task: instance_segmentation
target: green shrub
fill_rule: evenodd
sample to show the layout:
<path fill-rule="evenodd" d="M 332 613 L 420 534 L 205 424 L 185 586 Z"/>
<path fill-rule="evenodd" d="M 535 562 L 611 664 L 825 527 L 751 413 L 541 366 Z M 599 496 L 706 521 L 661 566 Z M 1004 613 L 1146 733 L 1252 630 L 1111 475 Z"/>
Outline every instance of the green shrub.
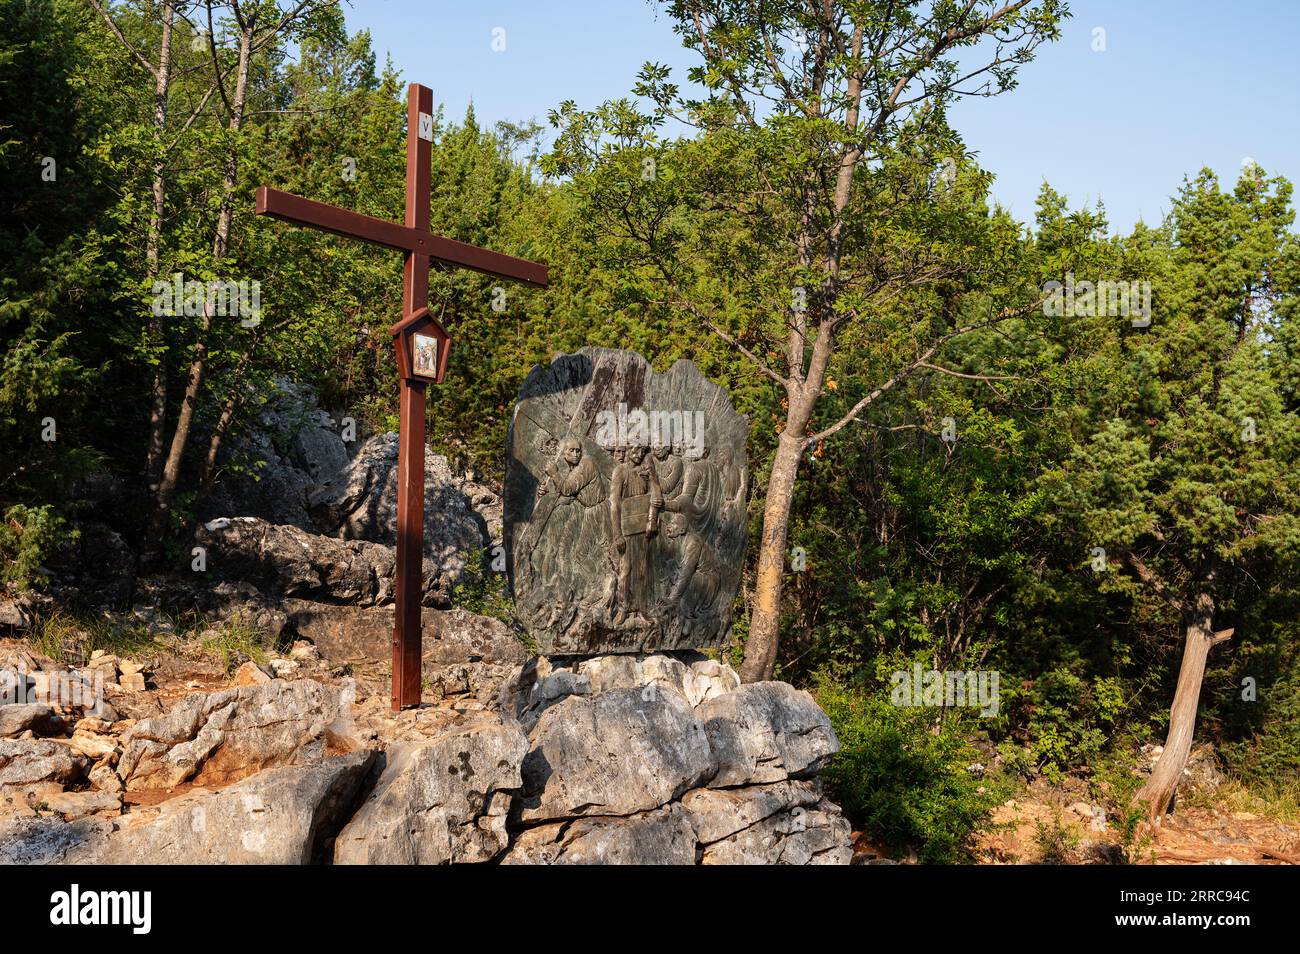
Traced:
<path fill-rule="evenodd" d="M 50 505 L 31 507 L 19 504 L 8 508 L 0 525 L 0 557 L 3 561 L 2 578 L 4 582 L 15 584 L 20 591 L 40 584 L 46 578 L 42 566 L 59 546 L 77 540 L 79 531 L 68 529 L 66 520 Z"/>
<path fill-rule="evenodd" d="M 822 677 L 816 691 L 818 701 L 829 716 L 842 748 L 823 773 L 832 797 L 839 802 L 849 820 L 894 850 L 915 848 L 921 862 L 950 863 L 961 860 L 968 836 L 987 816 L 999 797 L 990 791 L 980 792 L 980 782 L 967 769 L 980 755 L 963 737 L 968 726 L 950 711 L 941 726 L 934 710 L 896 707 L 890 703 L 887 689 L 876 694 L 843 685 Z"/>
<path fill-rule="evenodd" d="M 1300 653 L 1279 663 L 1277 676 L 1272 680 L 1261 684 L 1256 701 L 1240 704 L 1251 708 L 1253 718 L 1240 739 L 1220 744 L 1220 750 L 1229 771 L 1253 789 L 1258 789 L 1263 796 L 1277 795 L 1300 782 L 1300 718 Z"/>
<path fill-rule="evenodd" d="M 1035 833 L 1034 840 L 1039 852 L 1040 862 L 1044 864 L 1066 864 L 1070 862 L 1080 842 L 1080 836 L 1074 827 L 1063 822 L 1061 812 L 1058 806 L 1053 812 L 1052 818 L 1046 822 L 1040 819 L 1035 821 Z"/>
<path fill-rule="evenodd" d="M 1094 763 L 1106 747 L 1124 708 L 1123 694 L 1119 681 L 1112 678 L 1096 678 L 1088 682 L 1066 668 L 1055 668 L 1016 688 L 1013 680 L 1006 680 L 1012 685 L 1004 709 L 1008 725 L 1022 724 L 1029 737 L 1031 757 L 1036 768 L 1050 776 Z"/>

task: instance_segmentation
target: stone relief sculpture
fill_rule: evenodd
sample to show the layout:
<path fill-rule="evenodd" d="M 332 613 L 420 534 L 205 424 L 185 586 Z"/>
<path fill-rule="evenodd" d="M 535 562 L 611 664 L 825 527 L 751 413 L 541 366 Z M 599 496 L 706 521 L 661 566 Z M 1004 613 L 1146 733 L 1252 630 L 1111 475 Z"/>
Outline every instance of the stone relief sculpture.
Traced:
<path fill-rule="evenodd" d="M 505 504 L 507 559 L 516 614 L 544 654 L 575 654 L 717 647 L 727 644 L 745 544 L 747 477 L 744 461 L 748 422 L 731 407 L 724 391 L 704 378 L 690 361 L 679 361 L 664 375 L 655 375 L 643 358 L 631 352 L 590 348 L 556 358 L 548 368 L 535 368 L 522 388 L 509 433 Z"/>

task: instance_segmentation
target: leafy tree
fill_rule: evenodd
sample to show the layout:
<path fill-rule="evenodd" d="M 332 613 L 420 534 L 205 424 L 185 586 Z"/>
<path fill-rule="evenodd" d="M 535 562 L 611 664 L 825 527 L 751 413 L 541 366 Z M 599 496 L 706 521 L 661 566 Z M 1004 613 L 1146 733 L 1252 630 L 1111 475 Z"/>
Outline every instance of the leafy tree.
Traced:
<path fill-rule="evenodd" d="M 1185 185 L 1172 211 L 1172 273 L 1155 290 L 1151 329 L 1126 335 L 1118 359 L 1119 386 L 1087 411 L 1076 449 L 1056 475 L 1064 513 L 1079 521 L 1087 540 L 1118 560 L 1126 572 L 1113 574 L 1105 584 L 1129 596 L 1154 626 L 1182 629 L 1185 639 L 1163 755 L 1138 797 L 1155 820 L 1170 806 L 1191 746 L 1201 686 L 1210 649 L 1231 637 L 1247 607 L 1279 577 L 1295 573 L 1300 549 L 1300 423 L 1294 406 L 1287 406 L 1286 382 L 1293 378 L 1292 357 L 1272 345 L 1292 314 L 1289 305 L 1300 288 L 1281 279 L 1293 275 L 1297 245 L 1291 233 L 1290 184 L 1250 169 L 1228 194 L 1206 170 Z"/>
<path fill-rule="evenodd" d="M 964 95 L 990 96 L 1009 89 L 1040 43 L 1056 37 L 1065 9 L 1058 1 L 996 3 L 754 2 L 750 0 L 679 0 L 666 6 L 677 31 L 703 61 L 689 76 L 706 94 L 698 100 L 683 94 L 664 67 L 648 63 L 634 92 L 652 105 L 647 114 L 625 99 L 587 114 L 568 102 L 551 115 L 561 134 L 544 168 L 571 177 L 589 212 L 592 234 L 616 245 L 623 263 L 655 268 L 663 297 L 721 337 L 780 392 L 782 418 L 765 477 L 765 500 L 743 673 L 749 681 L 771 677 L 778 653 L 782 586 L 791 507 L 801 456 L 853 422 L 869 405 L 920 370 L 945 371 L 938 358 L 945 344 L 972 330 L 1004 319 L 1025 305 L 1023 289 L 998 289 L 995 314 L 964 315 L 954 293 L 989 261 L 987 222 L 977 206 L 980 183 L 961 176 L 965 158 L 945 116 L 948 104 Z M 700 137 L 669 153 L 660 130 L 674 119 L 700 130 Z M 828 380 L 853 384 L 823 403 Z M 907 306 L 928 302 L 920 317 Z"/>

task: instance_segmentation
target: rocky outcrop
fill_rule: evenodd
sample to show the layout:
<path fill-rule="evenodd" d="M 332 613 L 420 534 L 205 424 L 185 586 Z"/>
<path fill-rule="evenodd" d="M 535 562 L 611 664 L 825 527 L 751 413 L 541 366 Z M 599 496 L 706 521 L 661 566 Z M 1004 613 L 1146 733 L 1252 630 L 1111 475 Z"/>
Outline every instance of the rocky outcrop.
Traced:
<path fill-rule="evenodd" d="M 386 764 L 372 794 L 338 836 L 334 857 L 335 864 L 439 864 L 489 861 L 508 846 L 506 823 L 512 792 L 521 786 L 520 766 L 529 742 L 516 724 L 477 724 L 462 730 L 452 730 L 426 742 L 398 742 L 385 753 Z"/>
<path fill-rule="evenodd" d="M 327 842 L 350 811 L 376 754 L 363 751 L 326 759 L 314 764 L 274 768 L 219 791 L 195 791 L 153 807 L 140 807 L 116 819 L 85 818 L 69 823 L 46 817 L 17 817 L 0 826 L 0 864 L 304 864 L 320 859 L 328 850 Z"/>
<path fill-rule="evenodd" d="M 124 734 L 118 772 L 129 790 L 167 790 L 187 782 L 209 785 L 228 784 L 274 766 L 318 762 L 333 749 L 352 747 L 347 726 L 339 720 L 347 699 L 337 689 L 309 680 L 243 686 L 214 693 L 197 693 L 186 697 L 168 713 L 136 723 Z"/>
<path fill-rule="evenodd" d="M 520 833 L 502 864 L 550 865 L 554 864 L 691 865 L 696 863 L 696 840 L 688 814 L 679 804 L 673 803 L 664 807 L 626 817 L 606 818 L 585 818 L 535 827 Z"/>
<path fill-rule="evenodd" d="M 250 583 L 260 593 L 281 598 L 302 598 L 366 606 L 391 602 L 395 556 L 390 548 L 358 541 L 341 541 L 306 532 L 294 526 L 272 524 L 253 516 L 214 520 L 200 526 L 195 535 L 195 544 L 206 549 L 207 572 L 217 579 Z"/>
<path fill-rule="evenodd" d="M 696 709 L 718 763 L 718 770 L 711 783 L 714 787 L 767 783 L 817 772 L 839 748 L 829 720 L 809 694 L 782 682 L 766 682 L 744 685 L 732 692 L 706 700 Z"/>
<path fill-rule="evenodd" d="M 0 740 L 0 863 L 234 863 L 443 864 L 501 862 L 512 864 L 823 864 L 849 861 L 850 827 L 822 791 L 816 775 L 838 745 L 824 715 L 808 695 L 778 682 L 741 686 L 730 666 L 696 655 L 653 654 L 504 663 L 521 652 L 504 626 L 463 613 L 448 613 L 441 646 L 426 646 L 426 699 L 452 698 L 392 714 L 384 687 L 361 679 L 338 682 L 311 643 L 241 670 L 240 685 L 159 702 L 159 689 L 113 697 L 154 699 L 154 710 L 139 721 L 30 703 L 0 712 L 23 737 Z M 138 664 L 100 653 L 90 668 L 132 670 Z M 58 731 L 58 738 L 30 738 L 36 729 Z M 290 673 L 314 673 L 314 678 L 279 678 Z"/>
<path fill-rule="evenodd" d="M 321 530 L 344 539 L 374 541 L 391 547 L 396 543 L 396 522 L 398 435 L 391 432 L 369 438 L 360 445 L 351 461 L 328 481 L 311 491 L 307 503 L 314 521 Z M 494 492 L 452 473 L 446 457 L 425 451 L 424 551 L 426 561 L 432 561 L 445 576 L 458 577 L 470 560 L 478 561 L 493 538 L 486 520 L 474 507 L 500 508 Z"/>
<path fill-rule="evenodd" d="M 26 786 L 41 783 L 73 784 L 83 779 L 91 764 L 90 760 L 76 753 L 67 746 L 51 740 L 33 739 L 0 739 L 0 788 Z"/>
<path fill-rule="evenodd" d="M 387 659 L 391 654 L 394 612 L 391 606 L 379 607 L 338 606 L 299 600 L 287 600 L 282 604 L 292 631 L 302 638 L 309 639 L 325 658 L 339 662 L 358 659 Z M 520 642 L 503 622 L 457 609 L 446 611 L 425 607 L 422 611 L 423 651 L 425 658 L 438 665 L 473 662 L 519 665 L 529 656 Z"/>
<path fill-rule="evenodd" d="M 590 698 L 574 694 L 546 711 L 530 734 L 531 746 L 523 765 L 524 787 L 520 813 L 525 822 L 592 815 L 626 815 L 664 805 L 712 775 L 717 767 L 703 729 L 685 700 L 670 690 L 649 692 L 643 687 L 613 689 Z"/>
<path fill-rule="evenodd" d="M 534 660 L 502 688 L 498 702 L 528 727 L 530 747 L 522 768 L 524 785 L 515 810 L 517 833 L 504 860 L 512 864 L 646 863 L 651 864 L 847 864 L 851 856 L 849 823 L 823 795 L 815 775 L 839 747 L 827 718 L 808 694 L 778 682 L 743 685 L 726 664 L 691 654 L 678 658 L 660 653 L 637 657 L 621 654 L 580 660 Z"/>

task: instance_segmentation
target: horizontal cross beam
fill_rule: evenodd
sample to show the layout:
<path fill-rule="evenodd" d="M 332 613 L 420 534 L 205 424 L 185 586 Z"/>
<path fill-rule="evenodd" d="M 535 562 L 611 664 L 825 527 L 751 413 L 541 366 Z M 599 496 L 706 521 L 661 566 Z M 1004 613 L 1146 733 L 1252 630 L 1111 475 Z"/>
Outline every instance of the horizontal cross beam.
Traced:
<path fill-rule="evenodd" d="M 548 271 L 545 265 L 506 255 L 409 227 L 265 187 L 258 187 L 256 194 L 256 213 L 301 225 L 305 225 L 346 237 L 357 238 L 400 251 L 426 255 L 433 259 L 495 276 L 513 279 L 538 287 L 547 287 Z"/>

